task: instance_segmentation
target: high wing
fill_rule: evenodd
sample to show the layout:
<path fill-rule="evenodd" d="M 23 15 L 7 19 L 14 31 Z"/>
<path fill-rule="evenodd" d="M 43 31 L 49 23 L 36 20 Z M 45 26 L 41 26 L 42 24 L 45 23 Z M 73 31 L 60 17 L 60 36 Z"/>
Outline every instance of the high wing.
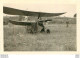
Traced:
<path fill-rule="evenodd" d="M 13 15 L 21 15 L 28 16 L 32 16 L 45 17 L 58 16 L 66 13 L 51 13 L 39 12 L 28 11 L 16 9 L 8 7 L 3 7 L 3 13 Z"/>
<path fill-rule="evenodd" d="M 35 24 L 37 22 L 27 22 L 17 21 L 9 20 L 9 22 L 15 25 L 23 25 L 23 26 Z"/>

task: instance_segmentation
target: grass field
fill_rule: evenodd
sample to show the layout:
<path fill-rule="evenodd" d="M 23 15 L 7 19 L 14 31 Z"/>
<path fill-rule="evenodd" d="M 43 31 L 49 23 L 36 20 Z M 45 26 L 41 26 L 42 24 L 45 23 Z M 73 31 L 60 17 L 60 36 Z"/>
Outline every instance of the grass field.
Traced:
<path fill-rule="evenodd" d="M 69 27 L 65 27 L 67 26 L 64 24 L 54 24 L 47 27 L 51 30 L 51 33 L 50 34 L 44 33 L 30 34 L 26 33 L 25 27 L 23 26 L 17 26 L 13 25 L 15 26 L 4 25 L 4 50 L 7 51 L 76 51 L 76 25 L 74 24 L 70 24 Z"/>

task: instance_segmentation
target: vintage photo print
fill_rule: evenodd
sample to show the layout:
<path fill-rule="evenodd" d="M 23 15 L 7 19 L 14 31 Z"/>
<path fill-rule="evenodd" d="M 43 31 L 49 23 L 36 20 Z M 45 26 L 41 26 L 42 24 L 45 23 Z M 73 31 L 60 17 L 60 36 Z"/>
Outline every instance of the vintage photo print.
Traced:
<path fill-rule="evenodd" d="M 76 4 L 48 4 L 44 3 L 40 4 L 34 3 L 30 4 L 32 3 L 5 3 L 3 5 L 3 23 L 4 39 L 4 51 L 77 51 L 76 38 L 76 15 L 77 17 L 76 8 Z"/>
<path fill-rule="evenodd" d="M 4 52 L 25 52 L 23 51 L 28 52 L 30 52 L 35 51 L 33 52 L 40 51 L 38 52 L 42 51 L 46 52 L 47 51 L 52 52 L 56 52 L 54 51 L 61 52 L 59 51 L 63 52 L 67 51 L 68 52 L 76 52 L 80 49 L 77 49 L 77 42 L 78 44 L 77 35 L 77 13 L 76 8 L 77 10 L 76 6 L 77 7 L 76 3 L 68 3 L 68 1 L 63 1 L 63 3 L 55 2 L 57 3 L 50 2 L 49 4 L 49 1 L 41 1 L 43 0 L 39 1 L 26 1 L 23 0 L 19 1 L 11 2 L 9 1 L 5 2 L 4 0 L 2 8 L 3 12 L 2 13 L 3 20 L 2 18 L 3 22 L 2 21 L 3 28 L 2 26 L 3 30 L 3 37 L 2 41 L 3 49 Z M 1 48 L 2 50 L 2 45 Z"/>

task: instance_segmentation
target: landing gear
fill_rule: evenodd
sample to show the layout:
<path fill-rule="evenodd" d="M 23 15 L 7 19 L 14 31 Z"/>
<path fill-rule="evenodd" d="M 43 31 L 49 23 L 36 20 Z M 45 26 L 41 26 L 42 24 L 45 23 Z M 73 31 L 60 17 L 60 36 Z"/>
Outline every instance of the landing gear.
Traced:
<path fill-rule="evenodd" d="M 42 30 L 41 28 L 41 32 L 40 30 L 41 34 L 43 32 L 45 32 L 44 26 Z"/>
<path fill-rule="evenodd" d="M 50 33 L 50 30 L 48 29 L 45 31 L 48 33 Z"/>

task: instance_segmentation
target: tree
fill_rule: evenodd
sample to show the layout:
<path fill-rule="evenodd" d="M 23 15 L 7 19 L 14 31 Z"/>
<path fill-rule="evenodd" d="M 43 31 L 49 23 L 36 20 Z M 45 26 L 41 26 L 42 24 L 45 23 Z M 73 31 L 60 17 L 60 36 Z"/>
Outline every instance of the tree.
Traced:
<path fill-rule="evenodd" d="M 74 17 L 78 16 L 76 15 L 78 14 L 74 14 Z"/>

